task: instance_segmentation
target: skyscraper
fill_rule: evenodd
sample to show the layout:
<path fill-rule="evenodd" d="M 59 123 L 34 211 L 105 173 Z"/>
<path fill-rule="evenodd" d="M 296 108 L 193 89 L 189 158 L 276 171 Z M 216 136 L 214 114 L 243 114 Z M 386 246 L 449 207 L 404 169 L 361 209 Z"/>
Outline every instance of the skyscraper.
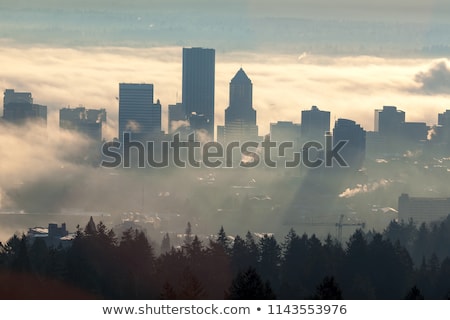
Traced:
<path fill-rule="evenodd" d="M 223 133 L 225 142 L 235 141 L 256 140 L 258 133 L 258 129 L 256 123 L 256 110 L 253 109 L 252 102 L 252 82 L 241 67 L 232 79 L 230 83 L 229 98 L 229 106 L 225 111 L 225 124 Z"/>
<path fill-rule="evenodd" d="M 168 106 L 168 133 L 170 134 L 175 133 L 178 129 L 184 125 L 185 125 L 186 119 L 186 113 L 184 110 L 182 103 L 176 103 L 176 104 Z"/>
<path fill-rule="evenodd" d="M 123 139 L 123 132 L 130 132 L 132 137 L 138 140 L 151 139 L 161 134 L 161 106 L 158 99 L 156 105 L 153 101 L 153 84 L 119 83 L 119 139 Z"/>
<path fill-rule="evenodd" d="M 379 132 L 381 135 L 394 137 L 398 135 L 400 131 L 402 125 L 405 121 L 405 112 L 397 109 L 397 107 L 393 106 L 383 106 L 383 110 L 375 109 L 375 123 L 374 125 L 375 131 Z"/>
<path fill-rule="evenodd" d="M 214 138 L 214 97 L 215 75 L 215 50 L 202 48 L 183 48 L 182 101 L 187 117 L 190 122 L 191 128 L 195 130 L 205 130 L 212 141 Z"/>
<path fill-rule="evenodd" d="M 333 144 L 336 145 L 340 141 L 348 141 L 340 151 L 340 154 L 345 161 L 351 169 L 359 170 L 363 166 L 365 158 L 366 146 L 366 131 L 358 124 L 351 120 L 345 119 L 339 119 L 335 122 L 335 126 L 333 130 Z"/>
<path fill-rule="evenodd" d="M 42 125 L 46 125 L 47 121 L 47 106 L 33 104 L 32 94 L 28 92 L 15 92 L 14 89 L 7 89 L 4 93 L 4 97 L 3 116 L 4 120 L 10 122 L 18 124 L 31 120 L 36 122 Z"/>
<path fill-rule="evenodd" d="M 303 110 L 301 114 L 301 133 L 303 141 L 308 140 L 315 140 L 320 142 L 324 141 L 324 137 L 326 132 L 330 131 L 330 112 L 324 111 L 319 110 L 317 106 L 312 106 L 311 110 Z"/>
<path fill-rule="evenodd" d="M 106 122 L 106 109 L 93 110 L 95 109 L 87 109 L 83 107 L 79 107 L 77 108 L 66 108 L 60 109 L 60 128 L 68 130 L 73 130 L 85 135 L 94 141 L 100 142 L 102 138 L 102 123 Z"/>

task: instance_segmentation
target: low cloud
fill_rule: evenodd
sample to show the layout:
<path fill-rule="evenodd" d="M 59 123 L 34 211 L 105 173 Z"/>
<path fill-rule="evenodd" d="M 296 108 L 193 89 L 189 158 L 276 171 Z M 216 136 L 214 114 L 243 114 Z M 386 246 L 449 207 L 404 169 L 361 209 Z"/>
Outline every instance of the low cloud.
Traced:
<path fill-rule="evenodd" d="M 406 113 L 407 121 L 424 121 L 431 125 L 437 123 L 437 114 L 447 108 L 448 98 L 444 95 L 428 95 L 424 91 L 439 87 L 449 90 L 448 69 L 442 60 L 412 59 L 392 59 L 366 56 L 344 57 L 333 57 L 319 56 L 309 53 L 298 60 L 299 54 L 276 55 L 260 52 L 224 52 L 216 51 L 216 79 L 215 96 L 216 125 L 223 124 L 224 112 L 229 102 L 229 82 L 241 65 L 253 82 L 253 105 L 257 112 L 259 131 L 261 135 L 269 133 L 269 123 L 279 121 L 291 121 L 299 123 L 301 119 L 301 111 L 316 104 L 320 109 L 332 111 L 332 119 L 347 118 L 355 120 L 367 130 L 373 130 L 373 111 L 385 105 L 395 105 Z M 48 105 L 50 114 L 55 113 L 62 107 L 83 105 L 87 108 L 106 108 L 108 113 L 108 125 L 104 131 L 106 140 L 117 136 L 118 94 L 118 84 L 122 82 L 153 83 L 155 87 L 155 99 L 161 99 L 163 129 L 167 131 L 167 105 L 180 102 L 182 70 L 181 47 L 150 48 L 88 47 L 75 49 L 44 47 L 24 48 L 10 43 L 0 48 L 0 58 L 3 63 L 0 87 L 32 92 L 36 103 Z M 421 79 L 423 88 L 411 94 L 410 88 L 418 86 L 411 76 L 430 65 L 434 66 L 429 71 L 420 73 L 416 78 Z M 446 74 L 442 85 L 437 74 Z"/>
<path fill-rule="evenodd" d="M 450 94 L 450 68 L 447 60 L 434 63 L 427 71 L 417 73 L 415 76 L 415 81 L 420 85 L 418 90 L 422 93 L 427 94 Z"/>

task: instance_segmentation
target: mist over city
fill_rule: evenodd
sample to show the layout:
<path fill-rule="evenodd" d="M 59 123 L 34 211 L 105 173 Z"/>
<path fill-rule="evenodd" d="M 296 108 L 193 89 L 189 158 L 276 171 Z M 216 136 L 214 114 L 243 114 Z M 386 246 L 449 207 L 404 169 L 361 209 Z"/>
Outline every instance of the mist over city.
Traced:
<path fill-rule="evenodd" d="M 22 1 L 0 5 L 0 87 L 4 95 L 0 125 L 0 263 L 1 282 L 9 283 L 8 273 L 43 283 L 50 279 L 49 286 L 67 285 L 74 290 L 66 297 L 125 299 L 293 299 L 388 299 L 421 298 L 442 299 L 450 297 L 450 282 L 437 280 L 448 276 L 450 245 L 448 238 L 450 206 L 450 63 L 449 20 L 450 8 L 445 1 L 362 4 L 356 1 L 341 0 L 321 11 L 321 1 L 283 1 L 276 5 L 268 1 L 191 2 L 135 1 L 131 5 L 113 1 L 81 1 L 70 3 L 43 0 L 29 5 Z M 260 281 L 261 289 L 252 296 L 243 296 L 245 280 L 253 276 Z M 377 268 L 396 274 L 395 290 L 389 291 L 389 281 L 375 278 Z M 185 148 L 178 154 L 187 164 L 182 168 L 175 159 L 178 140 Z M 166 155 L 171 159 L 163 169 L 154 165 Z M 224 275 L 217 279 L 207 271 L 218 267 Z M 95 275 L 89 281 L 80 270 L 85 267 Z M 189 153 L 190 138 L 199 144 L 194 153 Z M 140 274 L 135 279 L 127 278 L 127 268 Z M 125 262 L 134 251 L 134 268 Z M 131 281 L 128 285 L 117 280 L 120 275 Z M 391 256 L 391 268 L 381 261 Z M 133 281 L 143 286 L 132 291 Z M 97 253 L 105 258 L 97 264 Z M 102 279 L 102 268 L 110 268 Z M 240 144 L 231 153 L 233 143 Z"/>

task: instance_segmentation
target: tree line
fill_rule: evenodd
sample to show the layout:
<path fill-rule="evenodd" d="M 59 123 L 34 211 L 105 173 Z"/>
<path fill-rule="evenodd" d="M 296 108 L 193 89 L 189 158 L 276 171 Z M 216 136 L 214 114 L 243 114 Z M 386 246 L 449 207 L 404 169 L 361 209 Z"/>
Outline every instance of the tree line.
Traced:
<path fill-rule="evenodd" d="M 343 246 L 330 236 L 321 242 L 315 235 L 299 235 L 292 228 L 280 243 L 271 234 L 258 238 L 249 232 L 244 236 L 229 237 L 222 226 L 214 238 L 204 242 L 194 235 L 189 222 L 182 246 L 176 248 L 171 245 L 170 237 L 167 233 L 162 241 L 159 255 L 143 231 L 130 228 L 118 236 L 101 222 L 97 224 L 91 219 L 84 229 L 79 227 L 70 247 L 48 247 L 43 239 L 14 235 L 4 244 L 0 244 L 0 298 L 15 299 L 68 299 L 308 299 L 450 299 L 450 217 L 444 221 L 430 226 L 424 224 L 417 226 L 412 222 L 392 222 L 383 233 L 356 230 Z"/>

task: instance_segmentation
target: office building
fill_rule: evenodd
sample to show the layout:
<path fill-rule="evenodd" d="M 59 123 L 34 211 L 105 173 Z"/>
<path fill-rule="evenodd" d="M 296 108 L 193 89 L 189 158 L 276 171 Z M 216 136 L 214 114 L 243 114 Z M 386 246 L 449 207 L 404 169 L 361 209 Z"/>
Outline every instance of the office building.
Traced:
<path fill-rule="evenodd" d="M 123 133 L 127 132 L 131 133 L 131 137 L 137 140 L 153 139 L 161 135 L 161 105 L 158 99 L 157 103 L 153 103 L 153 84 L 119 83 L 119 139 L 123 140 Z"/>
<path fill-rule="evenodd" d="M 350 169 L 358 170 L 363 166 L 365 158 L 366 146 L 366 133 L 364 129 L 358 124 L 351 120 L 345 119 L 339 119 L 335 122 L 335 126 L 333 130 L 333 145 L 335 146 L 341 141 L 346 141 L 346 143 L 339 153 L 347 164 L 348 164 Z"/>
<path fill-rule="evenodd" d="M 256 110 L 253 109 L 252 102 L 252 82 L 241 67 L 239 70 L 230 82 L 229 93 L 229 105 L 225 112 L 225 123 L 223 131 L 224 136 L 223 139 L 225 142 L 238 141 L 256 141 L 258 134 L 258 128 L 256 124 Z"/>
<path fill-rule="evenodd" d="M 3 118 L 5 121 L 17 124 L 21 124 L 27 121 L 32 121 L 41 125 L 46 126 L 47 122 L 47 106 L 36 104 L 33 103 L 32 93 L 26 92 L 17 92 L 13 89 L 8 89 L 4 91 L 3 108 Z"/>
<path fill-rule="evenodd" d="M 440 198 L 418 197 L 411 197 L 407 194 L 402 194 L 398 200 L 398 205 L 399 219 L 400 219 L 406 222 L 412 219 L 417 223 L 437 221 L 445 219 L 450 213 L 450 198 Z"/>
<path fill-rule="evenodd" d="M 289 141 L 294 143 L 294 145 L 298 145 L 300 138 L 301 132 L 301 128 L 300 124 L 298 124 L 288 121 L 279 121 L 276 123 L 270 123 L 270 133 L 271 141 L 275 141 L 279 143 Z"/>
<path fill-rule="evenodd" d="M 317 106 L 312 106 L 311 110 L 303 110 L 301 114 L 301 135 L 303 141 L 310 140 L 318 141 L 323 143 L 324 139 L 325 133 L 330 131 L 330 112 L 324 111 L 319 110 Z"/>
<path fill-rule="evenodd" d="M 106 109 L 100 109 L 97 110 L 93 109 L 87 109 L 83 107 L 76 108 L 64 108 L 60 110 L 60 128 L 67 130 L 73 130 L 78 132 L 88 137 L 94 141 L 102 141 L 102 127 L 103 123 L 106 123 Z"/>
<path fill-rule="evenodd" d="M 379 109 L 375 110 L 375 121 L 374 125 L 375 131 L 380 133 L 381 135 L 395 137 L 400 133 L 402 124 L 405 122 L 405 112 L 397 109 L 397 107 L 393 106 L 383 106 L 382 110 Z"/>
<path fill-rule="evenodd" d="M 182 79 L 182 101 L 186 114 L 187 119 L 191 122 L 190 124 L 191 128 L 197 131 L 204 130 L 210 138 L 210 140 L 214 140 L 214 97 L 215 75 L 215 50 L 202 48 L 183 48 Z"/>
<path fill-rule="evenodd" d="M 186 113 L 183 107 L 183 103 L 176 103 L 176 104 L 168 106 L 168 133 L 171 134 L 175 133 L 187 125 L 187 120 Z"/>

